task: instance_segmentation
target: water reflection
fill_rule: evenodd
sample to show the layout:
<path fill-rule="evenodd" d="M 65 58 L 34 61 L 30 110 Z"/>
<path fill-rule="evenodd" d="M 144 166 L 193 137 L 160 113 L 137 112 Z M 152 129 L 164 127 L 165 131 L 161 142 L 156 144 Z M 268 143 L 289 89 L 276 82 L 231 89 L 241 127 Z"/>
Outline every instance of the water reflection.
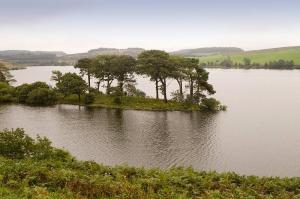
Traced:
<path fill-rule="evenodd" d="M 49 137 L 57 146 L 64 147 L 81 159 L 90 160 L 112 165 L 117 164 L 128 164 L 137 166 L 156 167 L 166 168 L 177 165 L 190 165 L 200 168 L 208 168 L 212 163 L 211 161 L 214 156 L 216 144 L 216 133 L 214 129 L 216 122 L 216 115 L 205 115 L 196 112 L 192 113 L 176 112 L 152 112 L 136 111 L 112 109 L 88 108 L 66 105 L 59 105 L 55 107 L 47 108 L 37 108 L 12 105 L 10 106 L 1 106 L 0 111 L 1 122 L 0 128 L 10 128 L 23 127 L 34 134 L 38 134 Z"/>

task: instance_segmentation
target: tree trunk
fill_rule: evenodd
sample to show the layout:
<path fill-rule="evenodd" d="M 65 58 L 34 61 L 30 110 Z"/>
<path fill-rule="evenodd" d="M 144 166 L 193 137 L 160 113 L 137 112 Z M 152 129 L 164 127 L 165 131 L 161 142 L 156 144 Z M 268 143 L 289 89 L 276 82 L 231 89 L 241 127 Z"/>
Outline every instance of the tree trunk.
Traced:
<path fill-rule="evenodd" d="M 90 81 L 91 77 L 89 70 L 87 75 L 88 77 L 88 86 L 89 90 L 88 88 L 89 92 L 91 87 Z"/>
<path fill-rule="evenodd" d="M 121 93 L 123 94 L 123 88 L 124 82 L 123 81 L 119 81 L 119 88 Z"/>
<path fill-rule="evenodd" d="M 167 102 L 167 91 L 166 86 L 166 82 L 165 80 L 164 87 L 164 100 L 166 104 Z"/>
<path fill-rule="evenodd" d="M 181 79 L 179 79 L 177 80 L 179 87 L 179 92 L 182 97 L 183 95 L 183 84 Z"/>
<path fill-rule="evenodd" d="M 80 105 L 81 100 L 81 96 L 82 95 L 78 94 L 78 98 L 79 104 Z"/>
<path fill-rule="evenodd" d="M 193 93 L 194 93 L 193 89 L 194 85 L 193 84 L 193 80 L 190 80 L 190 98 L 193 99 Z"/>
<path fill-rule="evenodd" d="M 162 89 L 164 97 L 164 102 L 167 103 L 167 93 L 166 82 L 166 78 L 162 78 L 164 79 L 161 79 L 162 87 Z"/>
<path fill-rule="evenodd" d="M 108 79 L 107 81 L 106 94 L 109 95 L 110 95 L 110 80 Z"/>
<path fill-rule="evenodd" d="M 100 88 L 100 81 L 98 81 L 97 84 L 97 89 L 99 92 Z"/>
<path fill-rule="evenodd" d="M 157 78 L 155 82 L 156 88 L 156 99 L 159 99 L 159 91 L 158 84 L 158 80 Z"/>

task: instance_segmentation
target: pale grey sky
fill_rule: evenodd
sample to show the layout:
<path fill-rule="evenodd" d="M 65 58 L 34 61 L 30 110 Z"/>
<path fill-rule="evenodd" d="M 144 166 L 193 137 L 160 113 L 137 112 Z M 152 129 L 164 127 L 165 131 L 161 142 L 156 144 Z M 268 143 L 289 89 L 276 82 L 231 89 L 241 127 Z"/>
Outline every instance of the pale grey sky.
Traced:
<path fill-rule="evenodd" d="M 234 46 L 246 49 L 257 49 L 286 46 L 300 45 L 300 14 L 298 10 L 300 6 L 300 1 L 294 0 L 203 0 L 0 0 L 0 50 L 15 49 L 38 50 L 56 50 L 71 53 L 81 52 L 100 47 L 113 47 L 117 48 L 138 47 L 149 49 L 175 50 L 185 48 L 192 48 L 218 46 Z"/>

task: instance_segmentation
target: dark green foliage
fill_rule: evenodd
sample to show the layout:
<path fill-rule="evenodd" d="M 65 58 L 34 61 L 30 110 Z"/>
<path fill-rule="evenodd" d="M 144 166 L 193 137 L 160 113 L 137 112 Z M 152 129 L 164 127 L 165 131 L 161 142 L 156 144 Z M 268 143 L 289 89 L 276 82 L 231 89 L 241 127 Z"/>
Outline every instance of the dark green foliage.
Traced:
<path fill-rule="evenodd" d="M 44 106 L 51 105 L 55 104 L 56 100 L 57 100 L 56 93 L 52 90 L 45 88 L 38 88 L 33 90 L 28 94 L 28 98 L 26 99 L 26 103 L 32 105 L 39 105 Z"/>
<path fill-rule="evenodd" d="M 246 57 L 242 60 L 244 61 L 244 66 L 250 66 L 251 64 L 251 59 Z"/>
<path fill-rule="evenodd" d="M 46 138 L 42 138 L 38 136 L 36 140 L 33 139 L 27 135 L 26 135 L 24 129 L 8 130 L 6 129 L 0 132 L 0 156 L 1 156 L 13 159 L 21 159 L 27 157 L 31 157 L 39 159 L 50 158 L 61 158 L 69 156 L 67 153 L 58 149 L 51 147 L 51 142 Z"/>
<path fill-rule="evenodd" d="M 119 105 L 122 103 L 121 97 L 119 96 L 115 96 L 113 100 L 113 103 Z"/>
<path fill-rule="evenodd" d="M 95 94 L 93 93 L 88 93 L 84 95 L 84 103 L 87 104 L 92 104 L 95 100 Z"/>
<path fill-rule="evenodd" d="M 145 93 L 142 91 L 136 88 L 135 85 L 131 84 L 126 84 L 125 86 L 126 94 L 127 96 L 142 97 L 146 97 L 146 93 Z"/>
<path fill-rule="evenodd" d="M 75 73 L 66 73 L 61 77 L 60 82 L 57 82 L 56 86 L 59 92 L 60 92 L 66 96 L 68 95 L 75 94 L 78 96 L 78 101 L 80 104 L 81 98 L 81 97 L 86 91 L 88 87 L 84 80 L 80 76 Z"/>
<path fill-rule="evenodd" d="M 0 133 L 0 155 L 6 157 L 14 159 L 20 159 L 25 157 L 26 156 L 30 156 L 32 152 L 34 147 L 34 143 L 33 139 L 26 135 L 25 134 L 24 130 L 20 129 L 17 129 L 14 131 L 5 130 Z"/>
<path fill-rule="evenodd" d="M 12 79 L 12 75 L 10 74 L 9 70 L 4 64 L 0 63 L 0 82 L 3 82 L 7 83 L 15 81 L 16 80 Z"/>
<path fill-rule="evenodd" d="M 226 106 L 222 106 L 221 103 L 214 98 L 205 98 L 203 99 L 202 100 L 200 105 L 200 109 L 206 111 L 211 112 L 215 112 L 223 110 L 226 110 Z"/>
<path fill-rule="evenodd" d="M 270 62 L 265 65 L 267 68 L 274 69 L 293 69 L 295 66 L 294 62 L 292 61 L 279 60 L 277 61 Z"/>
<path fill-rule="evenodd" d="M 220 65 L 225 67 L 228 68 L 232 67 L 234 65 L 233 61 L 229 58 L 228 58 L 224 60 L 220 63 Z"/>
<path fill-rule="evenodd" d="M 0 82 L 0 103 L 6 103 L 13 102 L 14 100 L 14 96 L 13 98 L 14 92 L 15 91 L 13 87 L 8 84 L 4 82 Z"/>
<path fill-rule="evenodd" d="M 24 198 L 49 199 L 85 199 L 108 198 L 164 198 L 168 199 L 203 198 L 211 199 L 218 198 L 274 198 L 278 199 L 289 198 L 300 198 L 300 177 L 288 178 L 244 176 L 233 173 L 198 172 L 190 168 L 172 168 L 167 170 L 135 168 L 127 166 L 122 166 L 110 167 L 97 164 L 94 162 L 86 162 L 78 161 L 73 158 L 67 153 L 61 150 L 53 148 L 48 139 L 40 139 L 34 140 L 29 137 L 20 129 L 13 131 L 5 131 L 0 133 L 0 150 L 8 145 L 3 140 L 13 143 L 18 143 L 22 146 L 22 150 L 17 144 L 0 151 L 0 196 L 3 198 L 11 198 L 20 199 Z"/>
<path fill-rule="evenodd" d="M 54 105 L 57 99 L 56 94 L 45 82 L 34 82 L 36 83 L 28 84 L 23 84 L 17 87 L 16 87 L 14 95 L 16 96 L 18 102 L 20 103 L 24 103 L 32 105 L 43 105 L 41 106 L 48 105 Z"/>
<path fill-rule="evenodd" d="M 87 75 L 88 79 L 88 87 L 90 88 L 91 85 L 90 84 L 91 76 L 93 68 L 92 61 L 93 63 L 93 60 L 88 58 L 83 58 L 85 59 L 80 59 L 75 66 L 75 68 L 79 68 L 80 69 L 80 73 L 82 76 Z"/>
<path fill-rule="evenodd" d="M 149 50 L 141 53 L 138 57 L 138 63 L 137 72 L 140 74 L 149 76 L 151 81 L 155 81 L 156 87 L 156 97 L 158 100 L 158 91 L 159 89 L 158 82 L 162 83 L 160 88 L 164 97 L 164 101 L 167 102 L 167 78 L 171 78 L 171 72 L 173 68 L 173 66 L 170 62 L 170 55 L 167 53 L 163 51 L 157 50 Z"/>

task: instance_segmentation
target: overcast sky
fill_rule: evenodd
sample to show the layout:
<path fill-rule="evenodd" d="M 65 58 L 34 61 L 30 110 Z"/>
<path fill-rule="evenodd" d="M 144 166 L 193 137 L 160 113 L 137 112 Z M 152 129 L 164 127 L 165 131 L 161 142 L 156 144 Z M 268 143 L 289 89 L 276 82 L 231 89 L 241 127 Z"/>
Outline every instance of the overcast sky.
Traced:
<path fill-rule="evenodd" d="M 247 50 L 286 46 L 300 45 L 300 0 L 294 0 L 0 0 L 0 50 L 15 49 L 38 50 L 56 50 L 71 53 L 81 52 L 100 47 L 113 47 L 117 48 L 138 47 L 149 49 L 156 49 L 173 50 L 185 48 L 192 48 L 218 46 L 234 46 L 243 48 Z"/>

